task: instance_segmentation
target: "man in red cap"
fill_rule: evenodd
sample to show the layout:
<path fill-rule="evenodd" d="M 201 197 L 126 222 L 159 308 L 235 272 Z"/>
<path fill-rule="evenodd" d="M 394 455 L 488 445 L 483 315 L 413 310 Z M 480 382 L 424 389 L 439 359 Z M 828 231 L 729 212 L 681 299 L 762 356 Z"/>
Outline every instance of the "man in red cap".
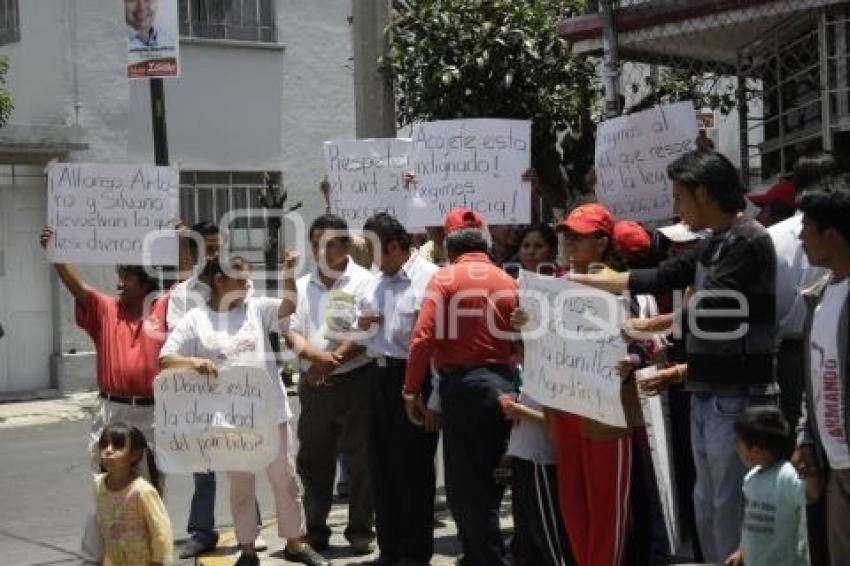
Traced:
<path fill-rule="evenodd" d="M 445 223 L 447 252 L 451 264 L 436 271 L 428 285 L 411 338 L 403 391 L 408 417 L 415 423 L 422 423 L 426 410 L 421 392 L 432 362 L 440 377 L 439 391 L 441 400 L 447 497 L 463 548 L 465 566 L 506 566 L 509 562 L 499 528 L 499 511 L 504 488 L 496 484 L 494 474 L 506 450 L 510 424 L 503 416 L 498 399 L 500 395 L 514 391 L 515 357 L 511 333 L 510 314 L 518 305 L 517 285 L 514 279 L 489 260 L 482 218 L 471 210 L 458 209 L 450 212 Z"/>
<path fill-rule="evenodd" d="M 457 208 L 450 211 L 446 216 L 444 223 L 444 230 L 446 236 L 455 231 L 462 229 L 476 229 L 484 231 L 484 221 L 482 216 L 471 209 L 463 208 Z"/>
<path fill-rule="evenodd" d="M 796 211 L 796 186 L 792 180 L 784 180 L 772 186 L 772 187 L 765 192 L 760 194 L 750 195 L 747 198 L 756 206 L 761 208 L 755 219 L 765 227 L 769 227 L 794 215 Z"/>

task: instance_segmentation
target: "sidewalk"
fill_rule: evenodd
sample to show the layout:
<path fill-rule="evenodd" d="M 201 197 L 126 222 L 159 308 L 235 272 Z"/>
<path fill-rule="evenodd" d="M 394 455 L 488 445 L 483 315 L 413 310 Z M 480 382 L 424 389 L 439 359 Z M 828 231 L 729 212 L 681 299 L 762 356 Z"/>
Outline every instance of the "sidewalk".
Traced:
<path fill-rule="evenodd" d="M 73 393 L 62 396 L 58 395 L 54 398 L 25 401 L 18 401 L 0 402 L 0 429 L 11 428 L 49 424 L 64 421 L 75 421 L 88 418 L 97 396 L 97 391 Z"/>

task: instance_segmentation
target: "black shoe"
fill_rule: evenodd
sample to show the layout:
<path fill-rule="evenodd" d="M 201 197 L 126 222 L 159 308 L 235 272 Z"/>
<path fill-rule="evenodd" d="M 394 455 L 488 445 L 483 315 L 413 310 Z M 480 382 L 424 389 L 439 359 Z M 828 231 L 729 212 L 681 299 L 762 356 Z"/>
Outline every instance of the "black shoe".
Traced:
<path fill-rule="evenodd" d="M 259 566 L 260 562 L 259 557 L 255 554 L 249 554 L 242 552 L 237 560 L 233 566 Z"/>
<path fill-rule="evenodd" d="M 317 539 L 312 537 L 308 534 L 305 538 L 306 542 L 313 550 L 317 552 L 321 552 L 326 551 L 329 547 L 329 539 Z"/>
<path fill-rule="evenodd" d="M 329 566 L 331 562 L 314 550 L 310 545 L 305 543 L 301 547 L 296 553 L 285 548 L 284 551 L 284 559 L 288 561 L 300 563 L 310 566 Z"/>
<path fill-rule="evenodd" d="M 193 537 L 190 538 L 183 544 L 179 553 L 179 558 L 184 559 L 193 558 L 205 553 L 215 550 L 216 546 L 216 542 L 203 542 Z"/>

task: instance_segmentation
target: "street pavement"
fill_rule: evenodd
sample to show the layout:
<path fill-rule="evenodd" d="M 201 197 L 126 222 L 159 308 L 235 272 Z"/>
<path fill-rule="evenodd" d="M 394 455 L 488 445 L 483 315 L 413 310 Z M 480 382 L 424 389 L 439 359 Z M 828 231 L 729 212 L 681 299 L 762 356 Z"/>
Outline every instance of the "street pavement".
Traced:
<path fill-rule="evenodd" d="M 89 431 L 89 410 L 95 399 L 94 393 L 83 393 L 55 399 L 0 404 L 0 519 L 0 564 L 20 566 L 80 564 L 79 543 L 83 525 L 92 501 L 89 458 L 86 445 Z M 222 536 L 216 554 L 196 560 L 185 560 L 178 564 L 201 564 L 207 566 L 231 566 L 237 554 L 230 522 L 227 481 L 221 473 L 215 512 Z M 188 535 L 185 531 L 192 488 L 191 476 L 168 476 L 165 500 L 172 522 L 175 537 L 180 541 Z M 257 481 L 258 498 L 264 523 L 263 535 L 270 549 L 262 554 L 262 564 L 288 564 L 282 557 L 283 542 L 276 535 L 276 524 L 273 517 L 273 501 L 267 481 Z M 436 566 L 454 565 L 460 550 L 455 526 L 444 505 L 437 512 L 436 555 L 431 563 Z M 328 557 L 337 565 L 359 564 L 376 556 L 352 556 L 342 535 L 346 523 L 347 511 L 344 500 L 334 503 L 329 522 L 334 532 Z M 507 498 L 502 511 L 504 528 L 510 528 L 511 521 Z M 296 416 L 300 408 L 297 397 L 289 397 Z"/>

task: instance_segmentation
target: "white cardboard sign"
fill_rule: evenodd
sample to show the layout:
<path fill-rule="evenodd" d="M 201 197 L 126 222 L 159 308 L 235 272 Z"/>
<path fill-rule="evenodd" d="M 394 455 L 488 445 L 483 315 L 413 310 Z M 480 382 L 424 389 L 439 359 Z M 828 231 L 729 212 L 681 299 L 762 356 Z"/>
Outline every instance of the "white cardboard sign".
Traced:
<path fill-rule="evenodd" d="M 620 334 L 625 314 L 621 299 L 613 295 L 561 278 L 554 278 L 522 270 L 520 278 L 520 306 L 529 314 L 530 320 L 522 332 L 524 346 L 523 387 L 526 392 L 543 405 L 598 421 L 612 426 L 625 427 L 626 422 L 621 399 L 621 384 L 616 365 L 626 356 L 626 346 Z"/>
<path fill-rule="evenodd" d="M 265 369 L 246 367 L 220 369 L 217 377 L 202 375 L 192 370 L 165 370 L 154 381 L 155 415 L 155 444 L 158 465 L 167 473 L 184 473 L 214 471 L 261 471 L 275 458 L 280 447 L 276 417 L 277 392 Z"/>
<path fill-rule="evenodd" d="M 609 208 L 617 217 L 642 221 L 649 221 L 669 218 L 673 216 L 672 186 L 666 172 L 667 166 L 680 156 L 695 149 L 698 132 L 695 109 L 691 101 L 653 107 L 654 108 L 604 121 L 598 126 L 595 153 L 595 167 L 597 180 L 596 193 L 599 202 Z"/>
<path fill-rule="evenodd" d="M 121 165 L 86 163 L 58 163 L 48 168 L 47 225 L 55 231 L 47 249 L 49 261 L 55 263 L 98 264 L 173 265 L 177 264 L 177 239 L 172 228 L 179 216 L 179 173 L 175 168 L 144 165 Z"/>
<path fill-rule="evenodd" d="M 412 144 L 409 139 L 398 139 L 385 138 L 381 139 L 330 141 L 324 142 L 324 154 L 326 169 L 331 187 L 329 202 L 331 211 L 346 220 L 349 227 L 356 230 L 361 229 L 366 219 L 378 212 L 388 212 L 406 226 L 409 194 L 404 185 L 404 173 L 410 169 L 409 161 Z"/>
<path fill-rule="evenodd" d="M 530 208 L 531 200 L 529 183 L 522 181 L 522 175 L 529 169 L 531 161 L 531 127 L 529 121 L 498 119 L 468 119 L 439 121 L 413 124 L 411 131 L 412 150 L 410 165 L 416 176 L 416 184 L 412 187 L 407 215 L 409 228 L 420 228 L 428 226 L 442 226 L 447 212 L 455 208 L 469 208 L 482 215 L 487 224 L 526 224 L 530 222 Z"/>

